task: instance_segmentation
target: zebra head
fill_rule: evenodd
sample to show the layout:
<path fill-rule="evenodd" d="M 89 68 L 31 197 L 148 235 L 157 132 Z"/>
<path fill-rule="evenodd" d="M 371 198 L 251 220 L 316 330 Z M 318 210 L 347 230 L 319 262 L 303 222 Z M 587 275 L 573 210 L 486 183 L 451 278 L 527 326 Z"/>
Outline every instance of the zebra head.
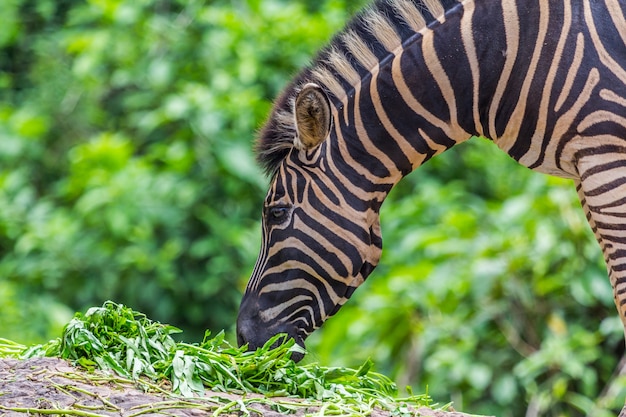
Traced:
<path fill-rule="evenodd" d="M 275 334 L 286 333 L 303 347 L 305 338 L 319 327 L 342 306 L 378 263 L 382 249 L 378 211 L 382 202 L 381 193 L 368 193 L 354 180 L 355 172 L 345 158 L 346 149 L 342 149 L 338 136 L 347 133 L 337 129 L 333 119 L 336 115 L 325 92 L 317 84 L 307 83 L 303 87 L 287 89 L 292 92 L 280 98 L 257 143 L 259 160 L 272 175 L 271 185 L 263 206 L 261 250 L 241 304 L 237 324 L 238 342 L 254 349 L 261 346 Z M 301 360 L 302 354 L 294 354 L 293 359 Z"/>

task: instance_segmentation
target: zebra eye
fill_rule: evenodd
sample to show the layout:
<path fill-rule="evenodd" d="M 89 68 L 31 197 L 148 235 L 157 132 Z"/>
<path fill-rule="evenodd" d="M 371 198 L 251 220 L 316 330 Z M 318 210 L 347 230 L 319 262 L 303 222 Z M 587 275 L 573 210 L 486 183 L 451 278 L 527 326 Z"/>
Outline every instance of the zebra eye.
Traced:
<path fill-rule="evenodd" d="M 288 214 L 290 209 L 289 207 L 281 206 L 276 206 L 268 208 L 267 215 L 268 221 L 275 223 L 280 223 L 284 221 L 288 218 Z"/>

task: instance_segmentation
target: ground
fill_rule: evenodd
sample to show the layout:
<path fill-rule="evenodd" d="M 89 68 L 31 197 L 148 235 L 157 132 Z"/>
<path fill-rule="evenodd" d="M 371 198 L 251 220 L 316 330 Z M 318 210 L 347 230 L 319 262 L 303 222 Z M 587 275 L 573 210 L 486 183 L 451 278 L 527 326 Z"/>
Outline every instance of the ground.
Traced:
<path fill-rule="evenodd" d="M 89 417 L 117 416 L 122 417 L 149 416 L 182 416 L 197 417 L 209 415 L 254 415 L 272 417 L 282 416 L 292 409 L 291 415 L 301 416 L 318 412 L 318 408 L 299 404 L 298 400 L 273 398 L 270 403 L 260 396 L 227 393 L 207 392 L 202 397 L 184 398 L 172 395 L 167 385 L 139 384 L 112 374 L 98 371 L 88 372 L 74 366 L 65 360 L 53 358 L 39 358 L 26 360 L 0 359 L 0 416 L 15 417 L 26 415 L 67 415 Z M 438 411 L 423 408 L 413 411 L 413 415 L 428 417 L 470 417 L 463 413 Z M 389 412 L 375 411 L 371 417 L 389 416 Z"/>

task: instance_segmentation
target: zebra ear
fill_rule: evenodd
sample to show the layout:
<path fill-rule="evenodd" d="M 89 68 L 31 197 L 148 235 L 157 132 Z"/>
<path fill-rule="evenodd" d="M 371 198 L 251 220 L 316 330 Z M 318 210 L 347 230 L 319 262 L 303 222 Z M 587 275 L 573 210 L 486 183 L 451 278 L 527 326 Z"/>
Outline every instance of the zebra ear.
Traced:
<path fill-rule="evenodd" d="M 296 126 L 297 136 L 294 140 L 294 146 L 299 149 L 306 150 L 312 149 L 324 141 L 330 132 L 331 124 L 331 114 L 330 103 L 326 95 L 318 85 L 310 83 L 305 85 L 296 97 L 294 110 Z"/>

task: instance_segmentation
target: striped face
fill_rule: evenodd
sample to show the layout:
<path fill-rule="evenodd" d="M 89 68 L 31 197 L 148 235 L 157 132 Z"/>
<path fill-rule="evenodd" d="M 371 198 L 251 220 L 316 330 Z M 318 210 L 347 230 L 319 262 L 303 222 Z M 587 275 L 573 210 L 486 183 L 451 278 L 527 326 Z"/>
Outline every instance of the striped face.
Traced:
<path fill-rule="evenodd" d="M 382 248 L 378 218 L 379 207 L 394 183 L 426 161 L 471 136 L 485 136 L 523 165 L 541 172 L 574 179 L 589 221 L 605 254 L 616 301 L 626 327 L 626 196 L 626 97 L 626 6 L 623 0 L 568 1 L 564 0 L 379 0 L 350 23 L 286 89 L 276 103 L 257 145 L 257 157 L 274 178 L 263 208 L 263 246 L 240 309 L 238 320 L 238 341 L 256 349 L 277 333 L 286 333 L 301 343 L 345 302 L 376 265 Z"/>
<path fill-rule="evenodd" d="M 382 244 L 378 219 L 378 203 L 373 210 L 370 202 L 346 191 L 346 179 L 341 177 L 341 171 L 335 165 L 340 157 L 332 155 L 336 150 L 336 138 L 326 114 L 330 107 L 314 85 L 310 103 L 296 102 L 296 116 L 300 106 L 324 107 L 318 111 L 304 111 L 302 120 L 297 121 L 298 128 L 294 146 L 290 148 L 275 173 L 263 207 L 263 230 L 261 251 L 241 304 L 238 320 L 238 340 L 240 344 L 248 343 L 250 350 L 261 346 L 275 334 L 286 333 L 302 346 L 307 336 L 338 310 L 375 267 L 380 256 Z M 306 117 L 314 117 L 320 120 L 306 121 Z"/>

